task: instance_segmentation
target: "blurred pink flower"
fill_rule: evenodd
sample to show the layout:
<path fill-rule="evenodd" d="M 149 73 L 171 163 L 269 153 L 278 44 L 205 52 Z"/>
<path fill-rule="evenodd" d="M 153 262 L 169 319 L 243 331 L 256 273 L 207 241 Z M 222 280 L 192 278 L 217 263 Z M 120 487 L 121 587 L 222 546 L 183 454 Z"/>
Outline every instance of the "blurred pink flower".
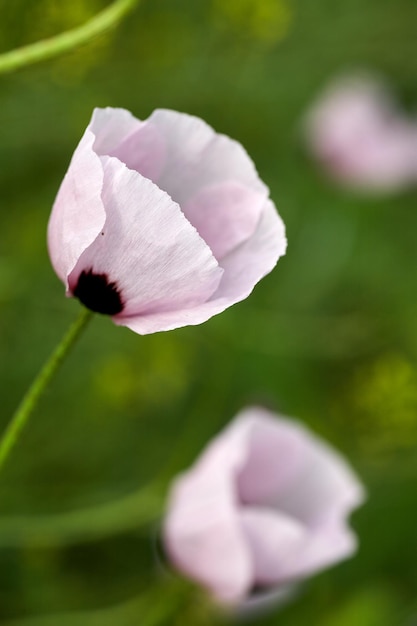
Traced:
<path fill-rule="evenodd" d="M 220 603 L 233 604 L 246 600 L 253 588 L 275 589 L 278 594 L 286 593 L 289 585 L 351 555 L 356 550 L 356 538 L 347 525 L 347 517 L 364 499 L 363 487 L 342 457 L 298 422 L 280 417 L 260 408 L 248 408 L 238 415 L 232 423 L 212 441 L 190 469 L 176 479 L 172 488 L 164 525 L 164 542 L 170 560 L 183 574 L 206 587 Z"/>
<path fill-rule="evenodd" d="M 260 180 L 253 163 L 242 146 L 226 136 L 217 133 L 200 118 L 168 110 L 157 110 L 145 121 L 138 120 L 125 109 L 96 109 L 75 152 L 54 204 L 48 228 L 48 246 L 54 270 L 66 286 L 68 296 L 76 296 L 88 309 L 113 316 L 113 322 L 144 334 L 200 323 L 248 296 L 257 282 L 273 268 L 286 249 L 285 231 L 265 184 Z"/>
<path fill-rule="evenodd" d="M 406 117 L 398 108 L 387 88 L 375 79 L 363 77 L 354 77 L 337 80 L 327 88 L 308 113 L 305 122 L 305 133 L 308 146 L 313 155 L 330 175 L 347 185 L 372 192 L 391 192 L 417 183 L 417 123 Z"/>

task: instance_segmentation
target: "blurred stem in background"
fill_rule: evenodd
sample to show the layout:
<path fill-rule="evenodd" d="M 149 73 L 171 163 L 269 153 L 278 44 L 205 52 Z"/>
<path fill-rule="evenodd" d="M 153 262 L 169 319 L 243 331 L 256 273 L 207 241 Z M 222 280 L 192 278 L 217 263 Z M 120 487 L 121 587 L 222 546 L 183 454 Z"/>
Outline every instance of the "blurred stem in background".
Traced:
<path fill-rule="evenodd" d="M 87 309 L 83 309 L 76 321 L 72 324 L 67 332 L 39 373 L 27 391 L 0 440 L 0 472 L 3 467 L 13 448 L 17 442 L 22 431 L 29 418 L 48 385 L 80 335 L 93 315 L 91 311 Z"/>
<path fill-rule="evenodd" d="M 99 505 L 47 515 L 13 515 L 0 517 L 0 548 L 13 548 L 34 543 L 38 546 L 61 546 L 100 540 L 106 537 L 133 530 L 139 531 L 160 519 L 164 510 L 167 490 L 173 476 L 183 468 L 184 458 L 195 456 L 196 423 L 198 424 L 202 406 L 206 406 L 213 415 L 221 414 L 224 398 L 230 385 L 230 371 L 224 369 L 222 378 L 218 382 L 216 396 L 212 392 L 212 386 L 203 384 L 196 395 L 193 405 L 187 416 L 177 443 L 173 448 L 167 459 L 152 481 L 130 493 Z"/>
<path fill-rule="evenodd" d="M 195 602 L 195 588 L 186 581 L 178 577 L 170 576 L 161 581 L 149 590 L 132 599 L 115 606 L 87 611 L 75 611 L 53 615 L 15 619 L 5 623 L 4 626 L 54 626 L 58 625 L 63 626 L 138 626 L 158 626 L 165 624 L 172 623 L 172 617 L 181 612 Z M 209 606 L 202 597 L 202 605 Z"/>
<path fill-rule="evenodd" d="M 114 3 L 80 26 L 53 37 L 6 52 L 0 55 L 0 74 L 14 71 L 32 64 L 50 59 L 58 56 L 88 42 L 95 37 L 116 26 L 137 4 L 139 0 L 116 0 Z"/>
<path fill-rule="evenodd" d="M 53 545 L 62 546 L 70 544 L 92 541 L 97 541 L 105 537 L 130 530 L 138 530 L 143 527 L 147 527 L 161 517 L 165 504 L 165 496 L 166 484 L 154 482 L 125 496 L 101 505 L 67 512 L 40 516 L 11 516 L 0 519 L 0 548 L 9 548 L 34 543 L 38 546 L 45 545 L 49 547 Z"/>

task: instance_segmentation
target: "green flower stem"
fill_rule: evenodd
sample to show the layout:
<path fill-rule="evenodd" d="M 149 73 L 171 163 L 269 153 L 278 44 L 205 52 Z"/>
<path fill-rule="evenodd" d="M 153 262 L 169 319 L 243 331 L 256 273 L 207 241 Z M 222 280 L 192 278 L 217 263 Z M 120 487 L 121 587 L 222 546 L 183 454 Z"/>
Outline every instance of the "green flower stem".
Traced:
<path fill-rule="evenodd" d="M 55 36 L 0 54 L 0 74 L 11 72 L 35 63 L 50 59 L 58 56 L 88 42 L 95 37 L 116 26 L 137 4 L 138 0 L 117 0 L 108 7 L 80 26 Z"/>
<path fill-rule="evenodd" d="M 62 546 L 100 540 L 108 536 L 132 530 L 138 531 L 154 523 L 162 516 L 165 504 L 165 485 L 150 484 L 129 494 L 112 501 L 84 509 L 78 509 L 67 512 L 36 516 L 13 515 L 0 519 L 0 549 L 9 548 L 32 544 L 38 546 Z"/>
<path fill-rule="evenodd" d="M 183 431 L 172 453 L 151 482 L 132 492 L 95 506 L 63 512 L 38 516 L 18 515 L 0 516 L 0 549 L 18 547 L 23 545 L 52 546 L 60 546 L 100 540 L 106 537 L 133 530 L 141 531 L 162 517 L 165 506 L 166 493 L 173 476 L 183 467 L 184 459 L 192 458 L 195 445 L 195 428 L 201 413 L 201 406 L 208 407 L 207 414 L 220 414 L 230 385 L 232 370 L 228 368 L 218 386 L 216 396 L 212 392 L 212 386 L 203 382 L 183 426 Z"/>
<path fill-rule="evenodd" d="M 0 472 L 18 439 L 22 430 L 36 406 L 40 398 L 72 347 L 92 316 L 92 312 L 87 309 L 83 309 L 76 321 L 71 325 L 68 331 L 41 370 L 26 393 L 8 425 L 0 441 Z"/>
<path fill-rule="evenodd" d="M 58 625 L 63 626 L 116 626 L 157 626 L 168 623 L 168 620 L 184 607 L 194 595 L 194 589 L 187 583 L 178 578 L 173 577 L 152 587 L 138 596 L 118 605 L 94 610 L 78 611 L 35 617 L 28 617 L 5 622 L 3 626 L 54 626 Z"/>

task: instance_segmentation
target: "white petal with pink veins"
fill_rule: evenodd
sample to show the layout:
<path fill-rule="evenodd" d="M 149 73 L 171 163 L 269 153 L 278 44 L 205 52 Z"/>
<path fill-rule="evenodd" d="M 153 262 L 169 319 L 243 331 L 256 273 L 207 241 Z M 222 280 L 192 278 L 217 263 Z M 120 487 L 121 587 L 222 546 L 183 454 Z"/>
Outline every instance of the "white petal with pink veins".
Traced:
<path fill-rule="evenodd" d="M 224 256 L 246 240 L 253 234 L 259 221 L 266 199 L 266 194 L 257 192 L 235 181 L 228 181 L 219 184 L 204 187 L 185 204 L 182 209 L 186 217 L 194 226 L 205 241 L 210 247 L 217 260 L 221 260 Z"/>
<path fill-rule="evenodd" d="M 253 289 L 254 285 L 274 268 L 279 258 L 285 254 L 287 245 L 284 224 L 277 212 L 275 206 L 271 200 L 266 200 L 261 218 L 251 238 L 246 241 L 220 260 L 225 273 L 217 291 L 212 297 L 213 304 L 225 301 L 224 309 L 232 302 L 240 301 L 249 295 Z"/>
<path fill-rule="evenodd" d="M 161 109 L 153 112 L 148 120 L 157 127 L 166 142 L 167 156 L 165 169 L 155 182 L 182 206 L 204 187 L 231 180 L 239 182 L 261 193 L 267 192 L 267 187 L 260 180 L 252 161 L 241 144 L 224 135 L 216 133 L 208 124 L 199 118 L 187 114 Z"/>
<path fill-rule="evenodd" d="M 115 282 L 125 305 L 120 323 L 127 317 L 150 313 L 154 310 L 159 311 L 181 309 L 205 301 L 216 288 L 221 278 L 222 272 L 208 247 L 185 218 L 180 209 L 170 198 L 149 180 L 130 170 L 114 157 L 104 158 L 104 183 L 102 197 L 106 212 L 106 222 L 96 239 L 81 256 L 70 278 L 70 287 L 73 292 L 81 272 L 92 269 L 95 274 L 106 274 L 110 282 Z"/>
<path fill-rule="evenodd" d="M 55 202 L 48 229 L 48 243 L 53 266 L 67 289 L 67 295 L 72 295 L 93 311 L 111 316 L 116 324 L 124 325 L 141 334 L 170 330 L 181 326 L 199 324 L 248 296 L 261 278 L 271 271 L 286 249 L 285 228 L 249 156 L 239 143 L 216 132 L 201 119 L 175 111 L 157 110 L 145 121 L 140 121 L 125 109 L 95 109 L 84 136 L 76 150 Z"/>
<path fill-rule="evenodd" d="M 117 147 L 109 151 L 109 155 L 117 157 L 120 160 L 130 169 L 134 170 L 153 181 L 157 180 L 161 173 L 166 163 L 166 149 L 165 142 L 161 134 L 156 127 L 150 121 L 141 122 L 131 134 L 126 137 Z"/>
<path fill-rule="evenodd" d="M 94 109 L 91 121 L 88 127 L 95 136 L 94 149 L 99 156 L 109 155 L 114 150 L 130 136 L 140 128 L 143 123 L 132 115 L 129 111 L 121 108 L 114 108 L 108 107 L 102 109 L 98 108 Z"/>
<path fill-rule="evenodd" d="M 199 324 L 247 297 L 251 292 L 258 281 L 273 269 L 279 257 L 285 254 L 286 247 L 285 228 L 283 223 L 271 201 L 266 201 L 260 221 L 252 237 L 246 241 L 221 260 L 220 264 L 224 272 L 218 288 L 207 301 L 194 307 L 185 307 L 180 311 L 162 312 L 156 311 L 152 313 L 120 322 L 115 318 L 115 323 L 122 323 L 140 334 L 145 334 L 178 328 L 182 326 Z"/>
<path fill-rule="evenodd" d="M 68 170 L 57 195 L 48 225 L 48 248 L 53 266 L 57 274 L 66 286 L 68 275 L 73 269 L 79 257 L 94 240 L 104 224 L 106 216 L 101 197 L 101 192 L 103 184 L 103 170 L 101 160 L 93 151 L 94 135 L 87 129 L 74 153 Z"/>

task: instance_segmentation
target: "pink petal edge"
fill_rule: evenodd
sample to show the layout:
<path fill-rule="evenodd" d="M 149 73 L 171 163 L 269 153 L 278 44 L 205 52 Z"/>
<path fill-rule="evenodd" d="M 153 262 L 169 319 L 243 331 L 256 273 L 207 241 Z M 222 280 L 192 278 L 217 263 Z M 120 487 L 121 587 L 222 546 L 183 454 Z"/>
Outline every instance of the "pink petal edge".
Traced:
<path fill-rule="evenodd" d="M 184 326 L 200 324 L 234 304 L 246 298 L 251 292 L 258 281 L 272 270 L 281 256 L 285 254 L 286 246 L 285 227 L 272 202 L 268 200 L 260 221 L 254 235 L 221 261 L 221 266 L 224 271 L 223 277 L 217 290 L 208 301 L 196 307 L 128 318 L 113 317 L 115 324 L 123 325 L 140 334 L 147 334 L 155 332 L 166 331 Z"/>

